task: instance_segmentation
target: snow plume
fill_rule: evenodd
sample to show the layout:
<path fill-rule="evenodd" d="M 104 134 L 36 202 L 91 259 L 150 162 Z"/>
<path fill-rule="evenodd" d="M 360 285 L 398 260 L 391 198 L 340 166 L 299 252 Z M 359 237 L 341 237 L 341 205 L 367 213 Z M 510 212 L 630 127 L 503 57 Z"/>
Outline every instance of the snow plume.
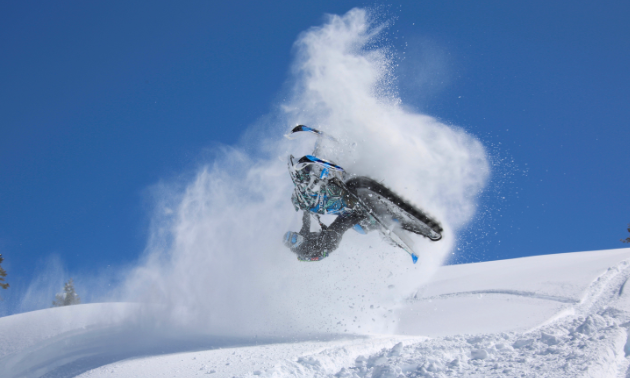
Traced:
<path fill-rule="evenodd" d="M 483 146 L 462 130 L 444 125 L 432 118 L 406 109 L 396 93 L 393 74 L 394 58 L 389 48 L 380 46 L 385 26 L 374 24 L 366 10 L 354 9 L 343 16 L 330 16 L 323 26 L 309 29 L 297 38 L 290 93 L 273 118 L 279 122 L 260 124 L 249 130 L 245 140 L 256 140 L 256 146 L 224 147 L 181 188 L 166 185 L 156 188 L 157 203 L 152 236 L 147 249 L 146 261 L 134 273 L 127 286 L 131 298 L 164 305 L 159 321 L 201 327 L 213 333 L 251 335 L 277 334 L 290 335 L 323 332 L 382 333 L 395 331 L 396 323 L 392 313 L 399 302 L 428 280 L 454 246 L 456 230 L 471 218 L 475 209 L 475 198 L 490 173 Z M 445 229 L 443 241 L 434 243 L 419 237 L 414 239 L 421 260 L 415 266 L 406 252 L 387 245 L 375 232 L 366 236 L 348 231 L 338 249 L 322 262 L 302 263 L 280 242 L 285 231 L 299 229 L 299 219 L 290 202 L 292 185 L 286 170 L 286 157 L 290 152 L 299 157 L 311 151 L 314 141 L 311 135 L 302 135 L 292 142 L 281 136 L 298 122 L 319 128 L 340 140 L 339 144 L 324 146 L 323 154 L 353 173 L 370 176 L 384 183 L 441 221 Z"/>
<path fill-rule="evenodd" d="M 50 307 L 54 299 L 56 294 L 62 291 L 67 275 L 61 260 L 58 255 L 53 254 L 43 261 L 38 261 L 35 265 L 35 277 L 24 291 L 19 294 L 19 303 L 14 307 L 20 312 L 32 311 Z"/>

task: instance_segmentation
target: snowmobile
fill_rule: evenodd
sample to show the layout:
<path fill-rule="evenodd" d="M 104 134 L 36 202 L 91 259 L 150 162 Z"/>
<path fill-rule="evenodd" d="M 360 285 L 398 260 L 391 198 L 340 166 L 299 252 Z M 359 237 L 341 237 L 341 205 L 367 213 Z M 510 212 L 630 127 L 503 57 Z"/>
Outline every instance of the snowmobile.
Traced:
<path fill-rule="evenodd" d="M 358 212 L 363 215 L 362 220 L 353 227 L 358 233 L 365 234 L 374 230 L 378 231 L 386 242 L 407 252 L 412 258 L 413 264 L 417 262 L 418 256 L 413 249 L 413 243 L 406 232 L 422 235 L 432 241 L 441 241 L 443 229 L 440 224 L 425 213 L 379 182 L 368 177 L 352 175 L 332 161 L 317 157 L 322 140 L 327 139 L 337 143 L 336 139 L 316 129 L 303 125 L 297 125 L 285 136 L 289 139 L 293 139 L 297 133 L 311 133 L 317 135 L 317 140 L 313 154 L 305 156 L 297 160 L 291 155 L 289 156 L 288 167 L 291 178 L 295 186 L 292 199 L 295 209 L 308 212 L 316 218 L 323 230 L 326 226 L 320 220 L 321 215 L 329 214 L 341 216 Z"/>

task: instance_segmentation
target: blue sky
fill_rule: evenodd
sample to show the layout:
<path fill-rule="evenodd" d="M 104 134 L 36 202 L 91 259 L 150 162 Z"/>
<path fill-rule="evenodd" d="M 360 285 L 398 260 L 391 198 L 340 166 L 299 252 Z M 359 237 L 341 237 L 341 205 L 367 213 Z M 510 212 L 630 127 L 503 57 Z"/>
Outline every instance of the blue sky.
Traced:
<path fill-rule="evenodd" d="M 97 271 L 106 266 L 130 264 L 137 259 L 146 244 L 150 205 L 149 187 L 195 168 L 206 148 L 219 144 L 235 145 L 246 128 L 269 112 L 280 99 L 292 59 L 292 45 L 301 31 L 322 24 L 325 13 L 343 14 L 354 7 L 373 4 L 348 1 L 192 2 L 52 2 L 34 1 L 0 4 L 0 152 L 0 248 L 11 289 L 0 294 L 6 298 L 29 283 L 51 256 L 58 256 L 67 272 Z M 457 263 L 544 254 L 622 247 L 630 217 L 629 175 L 630 63 L 630 5 L 626 2 L 552 2 L 454 1 L 432 2 L 404 1 L 382 4 L 383 18 L 397 17 L 390 30 L 391 44 L 397 53 L 400 95 L 405 104 L 476 135 L 487 147 L 495 163 L 492 182 L 482 198 L 479 219 L 467 229 L 456 259 Z"/>

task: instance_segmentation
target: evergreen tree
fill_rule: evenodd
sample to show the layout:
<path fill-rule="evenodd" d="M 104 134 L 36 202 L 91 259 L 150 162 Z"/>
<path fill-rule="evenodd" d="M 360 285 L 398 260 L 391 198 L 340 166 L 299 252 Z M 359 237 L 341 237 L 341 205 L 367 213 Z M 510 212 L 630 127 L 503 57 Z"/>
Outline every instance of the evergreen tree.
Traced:
<path fill-rule="evenodd" d="M 630 243 L 630 237 L 629 237 L 624 240 L 625 239 L 620 240 L 624 243 Z M 630 234 L 630 225 L 629 223 L 628 231 Z"/>
<path fill-rule="evenodd" d="M 79 304 L 81 303 L 80 298 L 76 292 L 74 286 L 72 277 L 68 282 L 65 283 L 64 288 L 64 292 L 56 294 L 55 299 L 53 302 L 53 307 L 57 307 L 64 306 Z"/>
<path fill-rule="evenodd" d="M 7 274 L 5 270 L 3 269 L 1 265 L 0 266 L 0 288 L 5 289 L 9 288 L 9 284 L 5 282 L 5 278 Z M 0 256 L 0 265 L 3 261 L 3 258 L 1 253 Z M 1 300 L 1 296 L 0 298 Z"/>

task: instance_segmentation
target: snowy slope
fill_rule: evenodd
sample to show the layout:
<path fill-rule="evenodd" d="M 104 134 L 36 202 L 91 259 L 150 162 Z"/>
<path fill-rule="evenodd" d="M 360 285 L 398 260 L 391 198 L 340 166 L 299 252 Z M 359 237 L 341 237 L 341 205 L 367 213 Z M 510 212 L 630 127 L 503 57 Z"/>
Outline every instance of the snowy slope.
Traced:
<path fill-rule="evenodd" d="M 463 333 L 477 333 L 511 331 L 525 331 L 541 324 L 555 316 L 574 312 L 576 304 L 586 297 L 592 281 L 609 268 L 628 258 L 628 248 L 603 252 L 559 254 L 472 264 L 442 267 L 429 284 L 418 291 L 415 298 L 409 301 L 399 312 L 401 321 L 397 332 L 407 334 L 419 334 L 431 336 L 442 336 Z"/>
<path fill-rule="evenodd" d="M 390 314 L 397 323 L 397 335 L 316 335 L 282 338 L 259 337 L 239 338 L 175 331 L 166 327 L 147 326 L 147 316 L 158 309 L 126 304 L 95 304 L 45 310 L 0 318 L 0 377 L 146 377 L 235 376 L 300 377 L 323 376 L 356 377 L 534 376 L 567 377 L 626 377 L 629 365 L 625 352 L 630 324 L 630 291 L 623 288 L 630 275 L 630 249 L 615 250 L 564 254 L 443 267 L 432 280 Z"/>

